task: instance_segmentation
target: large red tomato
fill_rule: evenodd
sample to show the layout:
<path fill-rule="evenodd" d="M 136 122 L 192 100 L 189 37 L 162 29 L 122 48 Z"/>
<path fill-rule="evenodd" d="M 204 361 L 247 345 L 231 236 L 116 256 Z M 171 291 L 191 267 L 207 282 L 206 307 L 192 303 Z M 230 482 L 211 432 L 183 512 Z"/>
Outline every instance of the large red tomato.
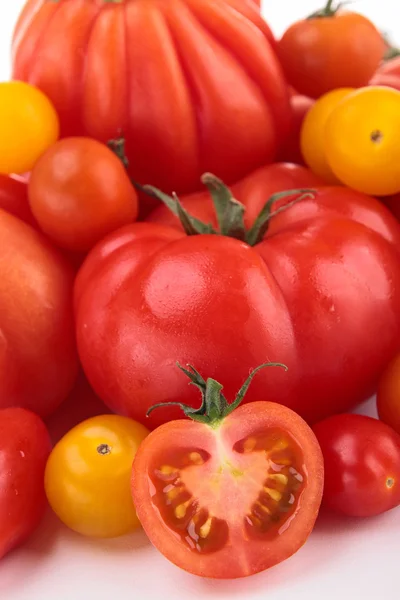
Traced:
<path fill-rule="evenodd" d="M 10 408 L 0 410 L 0 559 L 7 553 L 22 543 L 34 530 L 40 522 L 47 504 L 44 487 L 44 475 L 46 463 L 51 447 L 50 438 L 45 426 L 39 417 L 31 412 L 21 408 Z"/>
<path fill-rule="evenodd" d="M 49 96 L 60 114 L 62 135 L 86 135 L 106 142 L 123 134 L 133 177 L 141 183 L 150 183 L 171 192 L 192 192 L 198 189 L 201 174 L 208 169 L 230 183 L 275 158 L 279 143 L 284 141 L 290 127 L 290 113 L 288 89 L 274 51 L 275 41 L 268 26 L 263 20 L 255 3 L 241 0 L 125 0 L 118 2 L 70 0 L 66 2 L 49 2 L 45 0 L 28 0 L 15 30 L 13 47 L 14 65 L 13 76 L 37 85 Z"/>
<path fill-rule="evenodd" d="M 132 482 L 132 493 L 140 521 L 153 544 L 170 560 L 178 566 L 197 575 L 216 578 L 238 578 L 265 570 L 293 555 L 305 542 L 313 527 L 321 502 L 323 483 L 323 463 L 321 451 L 312 431 L 300 417 L 289 409 L 266 401 L 255 402 L 234 410 L 221 394 L 222 385 L 212 379 L 202 380 L 192 369 L 190 376 L 203 393 L 202 407 L 194 413 L 186 410 L 192 421 L 173 421 L 155 430 L 142 443 L 134 460 Z M 244 394 L 239 392 L 235 405 L 239 403 Z M 266 389 L 260 399 L 269 397 Z"/>
<path fill-rule="evenodd" d="M 73 275 L 70 268 L 40 233 L 7 212 L 0 210 L 0 408 L 19 406 L 32 410 L 42 416 L 48 415 L 65 399 L 73 385 L 77 370 L 77 358 L 75 345 L 72 303 L 72 289 Z"/>
<path fill-rule="evenodd" d="M 272 184 L 263 184 L 258 172 L 252 186 L 251 177 L 235 189 L 236 199 L 244 203 L 248 215 L 244 224 L 255 227 L 244 235 L 241 216 L 244 207 L 231 199 L 227 190 L 214 179 L 206 179 L 213 195 L 218 198 L 218 222 L 225 235 L 214 235 L 216 220 L 210 218 L 210 204 L 195 197 L 183 200 L 183 205 L 212 226 L 202 228 L 197 221 L 187 219 L 186 230 L 194 234 L 197 228 L 211 234 L 185 235 L 182 230 L 161 222 L 133 224 L 110 236 L 92 251 L 78 276 L 76 294 L 78 344 L 84 369 L 95 390 L 112 409 L 155 426 L 180 415 L 174 408 L 163 408 L 146 420 L 146 410 L 156 401 L 179 400 L 194 406 L 197 401 L 194 392 L 171 366 L 176 362 L 194 364 L 200 371 L 226 383 L 227 397 L 231 398 L 250 369 L 265 360 L 280 361 L 290 368 L 285 376 L 279 371 L 260 374 L 247 396 L 250 401 L 268 398 L 293 408 L 310 421 L 347 409 L 371 394 L 383 369 L 400 345 L 400 227 L 388 210 L 375 199 L 342 187 L 321 188 L 315 195 L 303 194 L 300 200 L 269 218 L 266 209 L 260 219 L 255 218 L 270 197 Z M 167 200 L 176 211 L 180 208 L 172 199 Z M 299 196 L 291 194 L 289 202 Z"/>

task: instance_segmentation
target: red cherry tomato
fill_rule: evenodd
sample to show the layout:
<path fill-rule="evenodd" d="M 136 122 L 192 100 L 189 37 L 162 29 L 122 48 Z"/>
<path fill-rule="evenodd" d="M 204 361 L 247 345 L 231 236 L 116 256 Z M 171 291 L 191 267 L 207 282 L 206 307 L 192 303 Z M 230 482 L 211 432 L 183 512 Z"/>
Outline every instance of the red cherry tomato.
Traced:
<path fill-rule="evenodd" d="M 208 409 L 203 410 L 206 399 L 197 413 L 190 415 L 193 421 L 181 420 L 171 422 L 158 428 L 142 442 L 134 461 L 132 479 L 132 494 L 139 518 L 152 543 L 173 563 L 191 573 L 210 578 L 234 578 L 243 577 L 268 569 L 292 555 L 304 544 L 314 525 L 321 501 L 323 482 L 323 463 L 320 449 L 313 433 L 304 421 L 290 409 L 265 401 L 254 402 L 234 410 L 219 396 L 222 388 L 216 381 L 204 381 L 202 389 L 208 400 Z"/>
<path fill-rule="evenodd" d="M 314 430 L 323 453 L 325 468 L 325 478 L 323 504 L 334 511 L 350 516 L 363 517 L 376 515 L 398 506 L 400 502 L 400 436 L 393 430 L 382 422 L 367 416 L 351 414 L 340 414 L 327 419 L 314 426 Z"/>
<path fill-rule="evenodd" d="M 391 427 L 400 434 L 400 354 L 398 354 L 389 364 L 382 376 L 379 385 L 377 393 L 377 408 L 380 419 Z"/>
<path fill-rule="evenodd" d="M 44 424 L 38 416 L 22 408 L 9 408 L 0 410 L 0 559 L 7 553 L 19 545 L 35 530 L 43 515 L 47 504 L 44 487 L 44 474 L 46 462 L 51 449 L 50 437 Z"/>
<path fill-rule="evenodd" d="M 29 224 L 35 226 L 36 224 L 28 203 L 28 195 L 26 183 L 19 179 L 0 174 L 0 208 L 10 213 Z"/>

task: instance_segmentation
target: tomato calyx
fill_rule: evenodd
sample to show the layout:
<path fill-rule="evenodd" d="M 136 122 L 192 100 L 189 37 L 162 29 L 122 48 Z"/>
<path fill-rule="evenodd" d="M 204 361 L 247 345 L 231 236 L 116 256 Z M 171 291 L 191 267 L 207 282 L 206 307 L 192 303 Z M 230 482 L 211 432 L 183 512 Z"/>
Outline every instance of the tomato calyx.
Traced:
<path fill-rule="evenodd" d="M 158 403 L 152 406 L 147 412 L 147 417 L 155 409 L 166 406 L 177 406 L 181 408 L 185 415 L 193 420 L 216 428 L 222 421 L 240 405 L 244 398 L 254 376 L 262 369 L 266 367 L 280 367 L 287 371 L 287 366 L 281 363 L 265 363 L 259 366 L 252 371 L 238 392 L 233 402 L 229 403 L 222 393 L 223 386 L 218 382 L 211 378 L 204 379 L 198 371 L 190 364 L 187 370 L 178 363 L 176 364 L 186 376 L 190 379 L 190 383 L 200 390 L 202 397 L 202 402 L 200 407 L 196 409 L 183 403 L 177 402 L 170 402 Z"/>
<path fill-rule="evenodd" d="M 125 138 L 121 136 L 117 137 L 119 138 L 112 139 L 107 142 L 107 146 L 120 160 L 125 168 L 128 169 L 129 167 L 129 161 L 126 155 L 125 150 Z"/>
<path fill-rule="evenodd" d="M 347 1 L 339 2 L 335 5 L 335 0 L 328 0 L 326 6 L 322 9 L 316 11 L 307 17 L 308 20 L 318 18 L 327 18 L 334 17 L 338 12 L 340 10 L 346 5 L 351 3 L 351 1 Z"/>
<path fill-rule="evenodd" d="M 302 200 L 315 197 L 315 189 L 294 189 L 274 194 L 267 201 L 250 229 L 246 230 L 244 220 L 245 206 L 234 198 L 229 188 L 217 177 L 209 173 L 204 173 L 201 179 L 202 183 L 207 187 L 212 199 L 216 212 L 219 230 L 215 229 L 211 224 L 207 224 L 189 214 L 183 206 L 176 194 L 171 196 L 150 185 L 141 186 L 141 190 L 163 202 L 172 213 L 179 218 L 187 235 L 215 234 L 234 238 L 253 246 L 262 241 L 268 229 L 270 221 L 273 217 L 283 211 L 288 209 L 296 203 Z M 298 196 L 273 212 L 272 207 L 279 201 L 292 196 Z"/>

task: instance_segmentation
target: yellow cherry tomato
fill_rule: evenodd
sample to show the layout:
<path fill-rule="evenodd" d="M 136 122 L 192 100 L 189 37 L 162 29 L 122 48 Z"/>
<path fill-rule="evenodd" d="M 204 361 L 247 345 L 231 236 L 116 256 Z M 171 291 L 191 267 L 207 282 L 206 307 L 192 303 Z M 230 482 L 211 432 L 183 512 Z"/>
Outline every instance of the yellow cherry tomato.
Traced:
<path fill-rule="evenodd" d="M 140 444 L 149 432 L 144 426 L 128 418 L 115 415 L 103 415 L 88 419 L 70 430 L 55 446 L 48 460 L 45 473 L 45 489 L 50 505 L 61 521 L 71 529 L 85 536 L 104 538 L 116 537 L 133 531 L 139 524 L 131 494 L 131 476 L 133 460 Z"/>
<path fill-rule="evenodd" d="M 349 95 L 333 110 L 326 123 L 325 134 L 326 153 L 331 168 L 341 182 L 354 189 L 367 194 L 379 196 L 391 195 L 400 192 L 400 91 L 383 87 L 366 87 L 356 91 Z"/>
<path fill-rule="evenodd" d="M 333 173 L 328 163 L 325 150 L 325 128 L 327 120 L 334 109 L 341 101 L 353 91 L 353 88 L 338 88 L 320 97 L 310 109 L 307 114 L 303 122 L 300 138 L 301 152 L 306 163 L 313 172 L 324 180 L 328 184 L 338 184 L 339 182 L 337 178 Z"/>
<path fill-rule="evenodd" d="M 0 82 L 0 174 L 22 174 L 30 171 L 38 159 L 46 149 L 57 141 L 59 134 L 59 120 L 55 109 L 50 101 L 38 88 L 20 81 Z"/>

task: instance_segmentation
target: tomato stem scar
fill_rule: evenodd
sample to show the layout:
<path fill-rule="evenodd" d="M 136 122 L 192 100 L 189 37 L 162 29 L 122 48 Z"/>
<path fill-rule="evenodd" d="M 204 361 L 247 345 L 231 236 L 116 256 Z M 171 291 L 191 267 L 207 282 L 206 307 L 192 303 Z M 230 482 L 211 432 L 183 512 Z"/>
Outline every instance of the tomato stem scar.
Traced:
<path fill-rule="evenodd" d="M 100 444 L 97 448 L 97 452 L 102 455 L 107 455 L 111 453 L 111 448 L 108 444 L 104 443 L 102 444 Z"/>
<path fill-rule="evenodd" d="M 388 477 L 386 481 L 386 485 L 389 489 L 393 487 L 395 483 L 395 482 L 394 478 L 390 477 Z"/>
<path fill-rule="evenodd" d="M 370 137 L 371 141 L 372 141 L 375 143 L 380 143 L 383 139 L 383 133 L 379 130 L 375 130 L 371 132 Z"/>

